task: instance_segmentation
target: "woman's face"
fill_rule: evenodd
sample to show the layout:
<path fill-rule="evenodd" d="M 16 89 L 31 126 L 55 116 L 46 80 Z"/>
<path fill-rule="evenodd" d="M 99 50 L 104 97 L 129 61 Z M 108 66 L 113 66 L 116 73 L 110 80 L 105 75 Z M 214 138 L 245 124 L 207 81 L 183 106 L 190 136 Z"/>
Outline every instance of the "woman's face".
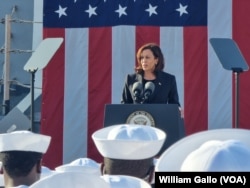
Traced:
<path fill-rule="evenodd" d="M 140 61 L 142 68 L 144 71 L 145 72 L 153 72 L 158 61 L 158 59 L 154 57 L 154 56 L 151 50 L 147 49 L 143 50 L 140 57 Z"/>

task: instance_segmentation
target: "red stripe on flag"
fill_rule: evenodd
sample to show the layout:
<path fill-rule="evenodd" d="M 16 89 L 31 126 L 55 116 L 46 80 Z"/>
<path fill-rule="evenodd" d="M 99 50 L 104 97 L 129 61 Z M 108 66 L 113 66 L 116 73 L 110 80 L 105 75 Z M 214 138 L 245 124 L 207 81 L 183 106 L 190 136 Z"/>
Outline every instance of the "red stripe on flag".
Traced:
<path fill-rule="evenodd" d="M 158 27 L 142 26 L 137 26 L 136 29 L 136 50 L 137 50 L 143 45 L 146 43 L 153 42 L 159 45 L 160 43 L 160 28 Z"/>
<path fill-rule="evenodd" d="M 185 27 L 184 30 L 184 92 L 184 108 L 186 133 L 189 134 L 208 129 L 208 67 L 207 36 L 207 27 Z"/>
<path fill-rule="evenodd" d="M 112 65 L 112 30 L 110 26 L 105 28 L 89 28 L 89 54 L 88 85 L 88 145 L 88 156 L 93 159 L 97 161 L 102 161 L 101 156 L 97 150 L 91 137 L 94 132 L 99 129 L 103 127 L 104 111 L 105 104 L 111 103 L 111 87 Z"/>
<path fill-rule="evenodd" d="M 249 67 L 250 57 L 249 49 L 250 39 L 250 22 L 249 15 L 250 1 L 248 0 L 243 0 L 239 1 L 233 1 L 233 34 L 233 38 L 237 43 Z M 239 116 L 239 127 L 242 128 L 249 128 L 250 106 L 250 102 L 249 98 L 250 94 L 250 83 L 249 85 L 250 76 L 249 71 L 247 72 L 249 73 L 245 72 L 240 73 L 239 78 L 239 112 L 238 110 Z M 236 110 L 235 105 L 235 101 L 233 103 L 233 108 L 234 112 Z M 235 91 L 235 84 L 233 79 L 233 92 Z M 234 114 L 233 115 L 233 122 L 235 121 Z M 232 98 L 235 100 L 235 96 L 234 93 L 233 93 L 234 97 Z"/>
<path fill-rule="evenodd" d="M 43 82 L 42 84 L 44 89 L 42 95 L 41 118 L 42 116 L 41 125 L 41 133 L 46 135 L 50 135 L 52 137 L 50 145 L 47 152 L 44 156 L 43 161 L 44 165 L 53 168 L 57 166 L 62 164 L 63 150 L 63 123 L 64 85 L 64 68 L 65 70 L 64 61 L 65 63 L 64 55 L 65 53 L 64 42 L 62 46 L 61 46 L 47 66 L 43 69 Z M 46 29 L 46 27 L 43 31 L 46 38 L 53 37 L 60 37 L 65 38 L 65 34 L 64 29 Z"/>

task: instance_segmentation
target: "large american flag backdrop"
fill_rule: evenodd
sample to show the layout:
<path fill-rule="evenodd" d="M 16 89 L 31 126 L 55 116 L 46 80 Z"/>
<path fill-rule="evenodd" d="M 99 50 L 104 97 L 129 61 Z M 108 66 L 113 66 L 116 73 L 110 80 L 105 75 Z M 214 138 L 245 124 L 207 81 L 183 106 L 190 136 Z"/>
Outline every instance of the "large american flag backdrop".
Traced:
<path fill-rule="evenodd" d="M 52 168 L 80 157 L 89 157 L 99 162 L 102 160 L 91 138 L 93 132 L 103 127 L 104 113 L 104 106 L 109 103 L 116 104 L 120 103 L 121 94 L 126 74 L 134 72 L 135 57 L 138 47 L 147 42 L 155 42 L 159 44 L 163 51 L 166 61 L 165 71 L 171 73 L 176 76 L 181 105 L 184 110 L 186 134 L 188 135 L 203 130 L 219 128 L 234 128 L 235 93 L 235 85 L 233 73 L 223 68 L 209 42 L 209 38 L 233 38 L 237 43 L 247 62 L 250 62 L 250 21 L 249 17 L 250 1 L 246 0 L 52 0 L 44 0 L 43 38 L 60 37 L 64 38 L 63 44 L 43 71 L 41 132 L 52 136 L 52 141 L 49 149 L 44 158 L 45 164 Z M 240 74 L 239 118 L 241 128 L 250 128 L 250 86 L 249 82 L 250 73 L 246 71 Z"/>

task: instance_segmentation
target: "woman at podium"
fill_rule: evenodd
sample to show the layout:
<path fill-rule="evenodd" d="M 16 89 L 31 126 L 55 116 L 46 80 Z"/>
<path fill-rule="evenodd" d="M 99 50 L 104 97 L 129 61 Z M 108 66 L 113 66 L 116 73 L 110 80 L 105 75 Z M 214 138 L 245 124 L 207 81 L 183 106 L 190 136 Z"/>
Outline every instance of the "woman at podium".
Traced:
<path fill-rule="evenodd" d="M 153 103 L 161 103 L 178 104 L 179 108 L 181 106 L 179 100 L 177 88 L 176 79 L 174 75 L 168 73 L 163 71 L 164 67 L 164 57 L 160 47 L 154 43 L 148 43 L 140 47 L 136 54 L 137 62 L 135 69 L 135 73 L 128 74 L 125 80 L 125 84 L 122 92 L 122 96 L 121 103 L 126 104 L 132 103 L 136 104 Z"/>

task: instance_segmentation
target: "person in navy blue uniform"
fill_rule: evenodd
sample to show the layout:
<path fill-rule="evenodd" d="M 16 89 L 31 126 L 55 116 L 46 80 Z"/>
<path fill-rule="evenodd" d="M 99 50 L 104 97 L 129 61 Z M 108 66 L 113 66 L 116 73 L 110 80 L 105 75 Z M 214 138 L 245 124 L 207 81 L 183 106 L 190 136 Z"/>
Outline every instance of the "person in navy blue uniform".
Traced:
<path fill-rule="evenodd" d="M 135 103 L 133 104 L 154 103 L 161 103 L 178 104 L 180 109 L 180 104 L 175 76 L 163 71 L 165 63 L 163 54 L 160 47 L 154 43 L 147 43 L 140 48 L 137 52 L 137 64 L 135 68 L 135 73 L 128 74 L 125 81 L 125 85 L 122 92 L 122 96 L 121 103 L 124 104 Z"/>

